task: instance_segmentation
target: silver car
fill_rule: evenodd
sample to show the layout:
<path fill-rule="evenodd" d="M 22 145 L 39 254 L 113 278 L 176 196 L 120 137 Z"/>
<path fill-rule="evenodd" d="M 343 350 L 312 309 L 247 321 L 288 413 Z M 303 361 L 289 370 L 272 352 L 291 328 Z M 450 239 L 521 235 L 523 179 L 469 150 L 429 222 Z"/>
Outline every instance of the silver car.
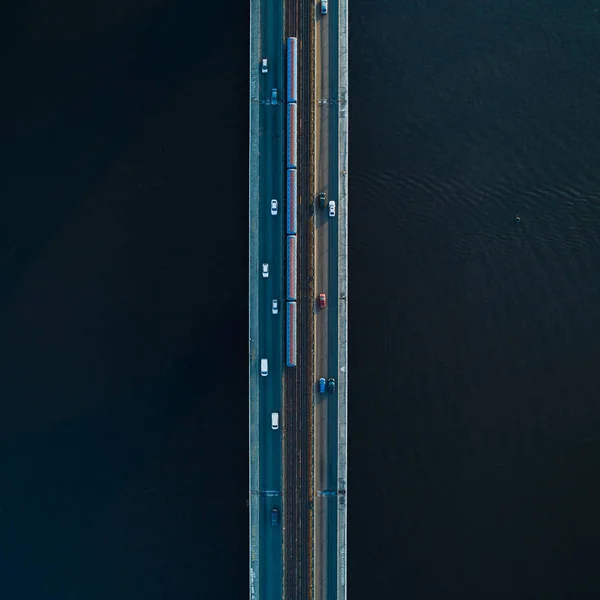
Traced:
<path fill-rule="evenodd" d="M 269 276 L 269 267 L 268 263 L 263 263 L 262 266 L 262 276 L 265 278 Z"/>
<path fill-rule="evenodd" d="M 276 199 L 272 199 L 271 202 L 271 215 L 277 215 L 278 211 L 278 203 Z"/>
<path fill-rule="evenodd" d="M 267 59 L 265 58 L 262 59 L 261 68 L 261 72 L 265 75 L 268 71 Z"/>
<path fill-rule="evenodd" d="M 328 205 L 329 209 L 329 217 L 335 217 L 335 201 L 330 200 Z"/>
<path fill-rule="evenodd" d="M 277 299 L 273 299 L 272 302 L 272 314 L 278 314 L 278 301 Z"/>

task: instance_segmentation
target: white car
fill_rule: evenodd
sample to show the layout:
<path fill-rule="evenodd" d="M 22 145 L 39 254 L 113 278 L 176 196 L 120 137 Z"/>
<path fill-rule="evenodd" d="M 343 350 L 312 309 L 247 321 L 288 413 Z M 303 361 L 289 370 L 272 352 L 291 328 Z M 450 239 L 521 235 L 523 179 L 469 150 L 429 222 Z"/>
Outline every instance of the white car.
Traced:
<path fill-rule="evenodd" d="M 271 215 L 277 215 L 278 211 L 278 203 L 276 199 L 272 199 L 271 202 Z"/>
<path fill-rule="evenodd" d="M 269 276 L 269 267 L 268 263 L 263 263 L 262 266 L 262 276 L 265 278 Z"/>
<path fill-rule="evenodd" d="M 335 217 L 335 201 L 330 200 L 328 205 L 329 209 L 329 217 Z"/>
<path fill-rule="evenodd" d="M 272 314 L 278 314 L 278 301 L 277 299 L 273 299 L 272 302 Z"/>
<path fill-rule="evenodd" d="M 327 0 L 321 0 L 321 14 L 323 15 L 327 14 Z"/>
<path fill-rule="evenodd" d="M 267 59 L 265 58 L 262 59 L 261 68 L 261 72 L 265 75 L 268 71 Z"/>

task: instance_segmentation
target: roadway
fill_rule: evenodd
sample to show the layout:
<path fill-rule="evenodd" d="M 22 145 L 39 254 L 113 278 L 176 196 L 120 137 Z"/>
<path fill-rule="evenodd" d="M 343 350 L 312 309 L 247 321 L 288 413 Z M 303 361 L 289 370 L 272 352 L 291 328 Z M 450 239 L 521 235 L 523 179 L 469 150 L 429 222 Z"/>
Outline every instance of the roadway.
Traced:
<path fill-rule="evenodd" d="M 283 423 L 281 418 L 283 389 L 285 318 L 284 229 L 285 225 L 284 178 L 284 132 L 285 66 L 283 8 L 280 0 L 262 0 L 260 14 L 260 40 L 261 56 L 268 59 L 268 73 L 259 76 L 260 115 L 259 146 L 259 269 L 263 263 L 269 263 L 269 277 L 259 279 L 259 358 L 268 358 L 269 376 L 260 377 L 259 390 L 259 534 L 260 600 L 281 600 L 283 585 L 282 530 L 282 439 Z M 280 413 L 279 430 L 271 430 L 271 412 Z M 279 511 L 280 523 L 277 527 L 271 525 L 271 512 L 274 507 Z M 270 104 L 272 88 L 278 88 L 279 102 L 275 105 Z M 278 200 L 278 215 L 272 216 L 270 204 L 272 197 Z M 278 314 L 272 314 L 272 299 L 277 299 L 279 304 Z M 260 70 L 260 60 L 255 69 Z"/>
<path fill-rule="evenodd" d="M 337 596 L 336 582 L 338 549 L 337 544 L 337 498 L 338 406 L 337 400 L 338 360 L 338 215 L 329 218 L 327 206 L 322 210 L 316 203 L 315 214 L 315 281 L 317 293 L 325 293 L 327 297 L 327 308 L 319 310 L 316 303 L 315 330 L 315 380 L 314 433 L 315 489 L 314 510 L 315 600 L 334 600 Z M 336 101 L 338 92 L 338 43 L 337 0 L 329 0 L 328 15 L 321 15 L 317 4 L 315 40 L 315 92 L 316 96 L 315 125 L 315 194 L 325 192 L 328 200 L 338 200 L 338 114 Z M 321 395 L 318 391 L 318 381 L 320 377 L 336 379 L 336 393 Z"/>

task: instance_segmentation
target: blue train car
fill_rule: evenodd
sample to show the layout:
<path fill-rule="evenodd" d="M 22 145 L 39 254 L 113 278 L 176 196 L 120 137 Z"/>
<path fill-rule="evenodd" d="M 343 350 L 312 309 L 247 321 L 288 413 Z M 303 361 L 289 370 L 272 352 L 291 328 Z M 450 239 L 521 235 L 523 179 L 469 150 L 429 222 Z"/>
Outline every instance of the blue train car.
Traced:
<path fill-rule="evenodd" d="M 293 37 L 287 38 L 287 103 L 297 103 L 297 38 Z"/>
<path fill-rule="evenodd" d="M 287 104 L 287 169 L 297 169 L 297 104 Z"/>
<path fill-rule="evenodd" d="M 291 235 L 287 237 L 287 256 L 286 260 L 287 264 L 287 268 L 286 299 L 289 301 L 293 301 L 297 300 L 297 236 Z"/>
<path fill-rule="evenodd" d="M 286 365 L 289 367 L 296 367 L 297 343 L 297 306 L 296 302 L 287 302 L 286 307 Z"/>
<path fill-rule="evenodd" d="M 287 171 L 287 235 L 297 235 L 297 172 L 294 168 Z"/>

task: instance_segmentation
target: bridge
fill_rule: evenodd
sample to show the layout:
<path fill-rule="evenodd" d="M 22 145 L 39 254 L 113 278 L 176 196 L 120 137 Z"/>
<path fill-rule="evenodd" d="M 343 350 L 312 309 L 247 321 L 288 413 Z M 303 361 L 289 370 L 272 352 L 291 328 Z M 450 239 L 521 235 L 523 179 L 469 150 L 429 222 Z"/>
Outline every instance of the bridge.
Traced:
<path fill-rule="evenodd" d="M 347 0 L 331 0 L 323 4 L 314 0 L 251 0 L 250 64 L 249 225 L 249 561 L 250 599 L 346 599 L 347 421 L 347 157 L 348 129 Z"/>

